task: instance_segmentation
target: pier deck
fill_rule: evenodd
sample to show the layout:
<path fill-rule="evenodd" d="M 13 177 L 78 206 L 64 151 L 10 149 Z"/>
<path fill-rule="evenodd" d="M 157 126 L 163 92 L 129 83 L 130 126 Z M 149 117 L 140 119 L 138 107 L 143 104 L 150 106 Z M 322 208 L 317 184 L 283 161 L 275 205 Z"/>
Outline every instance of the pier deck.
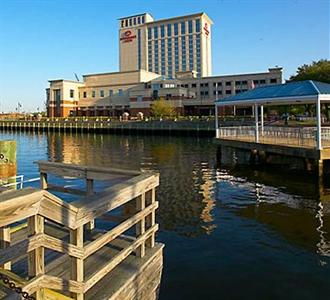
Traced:
<path fill-rule="evenodd" d="M 28 188 L 16 191 L 3 191 L 0 195 L 0 219 L 2 246 L 0 253 L 0 274 L 4 274 L 19 287 L 35 299 L 155 299 L 160 281 L 162 268 L 162 244 L 155 243 L 155 236 L 158 226 L 155 222 L 155 211 L 159 205 L 155 198 L 155 189 L 158 185 L 159 178 L 157 173 L 86 167 L 44 162 L 39 162 L 42 189 Z M 86 180 L 86 191 L 54 185 L 48 182 L 49 174 L 66 177 L 74 177 Z M 72 194 L 86 194 L 78 200 L 66 202 L 46 190 L 52 190 Z M 13 299 L 19 299 L 19 294 L 2 282 L 0 296 L 9 296 Z M 93 188 L 95 180 L 106 180 L 113 183 L 100 192 L 95 192 Z"/>

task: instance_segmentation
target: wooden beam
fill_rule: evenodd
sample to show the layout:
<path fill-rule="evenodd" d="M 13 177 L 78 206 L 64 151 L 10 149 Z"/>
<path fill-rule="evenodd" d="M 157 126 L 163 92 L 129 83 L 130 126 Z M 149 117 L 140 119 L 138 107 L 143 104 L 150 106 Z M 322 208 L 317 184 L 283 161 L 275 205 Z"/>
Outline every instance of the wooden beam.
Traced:
<path fill-rule="evenodd" d="M 0 227 L 0 249 L 5 249 L 9 247 L 10 247 L 11 234 L 10 227 Z M 5 262 L 7 263 L 1 264 L 0 263 L 0 267 L 5 269 L 10 270 L 11 268 L 11 262 L 9 261 Z M 1 260 L 1 256 L 0 254 L 0 258 Z"/>
<path fill-rule="evenodd" d="M 145 209 L 145 192 L 143 192 L 141 196 L 137 197 L 136 202 L 136 210 L 137 212 L 141 211 Z M 144 233 L 145 231 L 145 217 L 142 217 L 136 226 L 136 237 L 138 237 Z M 139 247 L 136 252 L 136 255 L 139 257 L 144 257 L 145 253 L 145 245 L 144 240 Z"/>
<path fill-rule="evenodd" d="M 140 244 L 154 232 L 158 231 L 158 223 L 151 228 L 148 229 L 145 233 L 141 235 L 129 246 L 118 253 L 113 259 L 108 262 L 99 270 L 93 273 L 85 282 L 84 292 L 86 292 L 105 276 L 112 270 L 128 256 L 136 249 L 140 246 Z"/>
<path fill-rule="evenodd" d="M 107 244 L 127 230 L 138 222 L 142 218 L 143 218 L 149 214 L 153 211 L 158 207 L 158 202 L 154 202 L 154 203 L 127 220 L 106 233 L 105 233 L 97 239 L 86 246 L 84 248 L 84 259 L 86 258 L 98 250 L 102 247 Z"/>
<path fill-rule="evenodd" d="M 156 208 L 152 210 L 152 211 L 146 218 L 146 224 L 147 228 L 152 227 L 155 225 L 155 210 L 158 208 Z M 146 246 L 150 248 L 153 248 L 155 245 L 155 234 L 153 233 L 146 241 Z M 154 187 L 151 191 L 151 205 L 153 205 L 156 201 L 156 190 Z"/>
<path fill-rule="evenodd" d="M 84 280 L 84 263 L 83 259 L 78 258 L 74 257 L 71 257 L 71 278 L 69 279 L 82 283 Z M 70 243 L 78 247 L 82 248 L 83 246 L 83 226 L 81 226 L 76 229 L 71 229 L 70 232 Z M 79 300 L 83 300 L 84 296 L 82 292 L 80 292 L 82 291 L 71 294 L 73 298 Z"/>
<path fill-rule="evenodd" d="M 47 173 L 45 173 L 41 172 L 40 175 L 40 188 L 43 189 L 47 189 L 48 184 L 47 179 Z"/>
<path fill-rule="evenodd" d="M 32 278 L 38 275 L 43 275 L 44 273 L 44 247 L 40 246 L 34 250 L 28 253 L 28 274 L 30 278 Z M 28 236 L 31 237 L 37 234 L 43 234 L 44 232 L 44 219 L 43 217 L 39 215 L 35 215 L 28 218 L 28 226 L 27 228 L 28 232 Z M 40 289 L 36 291 L 36 295 L 35 295 L 37 299 L 40 299 L 41 295 L 41 293 Z"/>
<path fill-rule="evenodd" d="M 48 184 L 48 186 L 47 190 L 56 191 L 64 193 L 72 194 L 81 196 L 85 196 L 86 194 L 86 192 L 84 191 L 72 188 L 59 186 L 58 185 Z"/>
<path fill-rule="evenodd" d="M 92 179 L 87 178 L 86 181 L 86 192 L 87 196 L 92 196 L 90 195 L 94 194 L 94 180 Z M 95 221 L 93 218 L 93 220 L 86 224 L 86 228 L 89 230 L 91 230 L 95 228 Z"/>
<path fill-rule="evenodd" d="M 96 195 L 84 198 L 83 200 L 72 202 L 72 204 L 79 208 L 75 225 L 78 226 L 88 223 L 89 221 L 110 211 L 120 206 L 141 195 L 144 191 L 155 187 L 159 185 L 159 175 L 156 173 L 145 173 L 135 177 L 122 183 L 111 187 Z"/>

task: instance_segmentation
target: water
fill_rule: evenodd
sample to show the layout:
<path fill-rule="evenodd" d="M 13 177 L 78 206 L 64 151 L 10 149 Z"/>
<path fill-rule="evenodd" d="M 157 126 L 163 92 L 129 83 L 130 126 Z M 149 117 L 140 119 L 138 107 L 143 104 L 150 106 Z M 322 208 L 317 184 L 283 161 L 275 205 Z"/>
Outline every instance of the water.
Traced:
<path fill-rule="evenodd" d="M 0 134 L 0 139 L 15 139 L 18 143 L 18 173 L 25 175 L 26 179 L 38 176 L 37 168 L 33 161 L 43 159 L 70 163 L 118 167 L 143 168 L 160 171 L 161 181 L 156 195 L 160 204 L 157 216 L 160 228 L 157 240 L 165 243 L 164 266 L 160 296 L 161 300 L 178 299 L 328 299 L 330 295 L 330 201 L 323 200 L 311 176 L 300 174 L 283 175 L 272 170 L 262 171 L 252 170 L 248 168 L 232 169 L 216 166 L 216 148 L 208 138 L 97 135 L 91 134 L 63 134 L 56 133 L 42 134 L 5 132 Z"/>

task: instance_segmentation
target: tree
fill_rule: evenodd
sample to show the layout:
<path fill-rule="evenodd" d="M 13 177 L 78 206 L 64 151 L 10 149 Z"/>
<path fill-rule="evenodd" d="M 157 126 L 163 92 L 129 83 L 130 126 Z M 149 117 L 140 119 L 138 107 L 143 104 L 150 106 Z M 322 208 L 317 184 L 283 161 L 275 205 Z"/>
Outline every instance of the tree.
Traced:
<path fill-rule="evenodd" d="M 323 82 L 330 83 L 330 60 L 322 59 L 321 60 L 312 62 L 310 65 L 306 64 L 303 65 L 299 67 L 298 68 L 295 75 L 292 75 L 288 81 L 293 81 L 312 80 L 319 81 Z"/>
<path fill-rule="evenodd" d="M 330 60 L 322 59 L 318 61 L 313 61 L 310 65 L 306 64 L 299 67 L 298 68 L 295 75 L 292 75 L 288 81 L 293 81 L 312 80 L 319 81 L 327 83 L 330 83 Z M 326 117 L 327 121 L 330 121 L 330 104 L 324 104 L 322 109 Z M 310 115 L 312 112 L 312 104 L 305 104 L 305 111 Z"/>
<path fill-rule="evenodd" d="M 161 99 L 154 101 L 151 107 L 151 112 L 153 116 L 158 117 L 170 117 L 174 115 L 175 113 L 175 111 L 172 105 L 169 101 L 165 101 L 164 99 Z"/>

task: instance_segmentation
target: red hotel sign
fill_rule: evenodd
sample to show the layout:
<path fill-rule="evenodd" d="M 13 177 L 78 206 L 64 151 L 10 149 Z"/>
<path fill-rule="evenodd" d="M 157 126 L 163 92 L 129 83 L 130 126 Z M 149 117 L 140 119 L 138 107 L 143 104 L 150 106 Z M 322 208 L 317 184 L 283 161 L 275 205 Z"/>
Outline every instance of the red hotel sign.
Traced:
<path fill-rule="evenodd" d="M 131 30 L 125 30 L 127 31 L 123 32 L 120 38 L 120 42 L 121 41 L 124 43 L 128 42 L 132 42 L 136 37 Z"/>
<path fill-rule="evenodd" d="M 209 33 L 208 24 L 209 23 L 205 23 L 204 25 L 204 29 L 203 27 L 206 36 L 208 36 L 210 32 Z"/>

